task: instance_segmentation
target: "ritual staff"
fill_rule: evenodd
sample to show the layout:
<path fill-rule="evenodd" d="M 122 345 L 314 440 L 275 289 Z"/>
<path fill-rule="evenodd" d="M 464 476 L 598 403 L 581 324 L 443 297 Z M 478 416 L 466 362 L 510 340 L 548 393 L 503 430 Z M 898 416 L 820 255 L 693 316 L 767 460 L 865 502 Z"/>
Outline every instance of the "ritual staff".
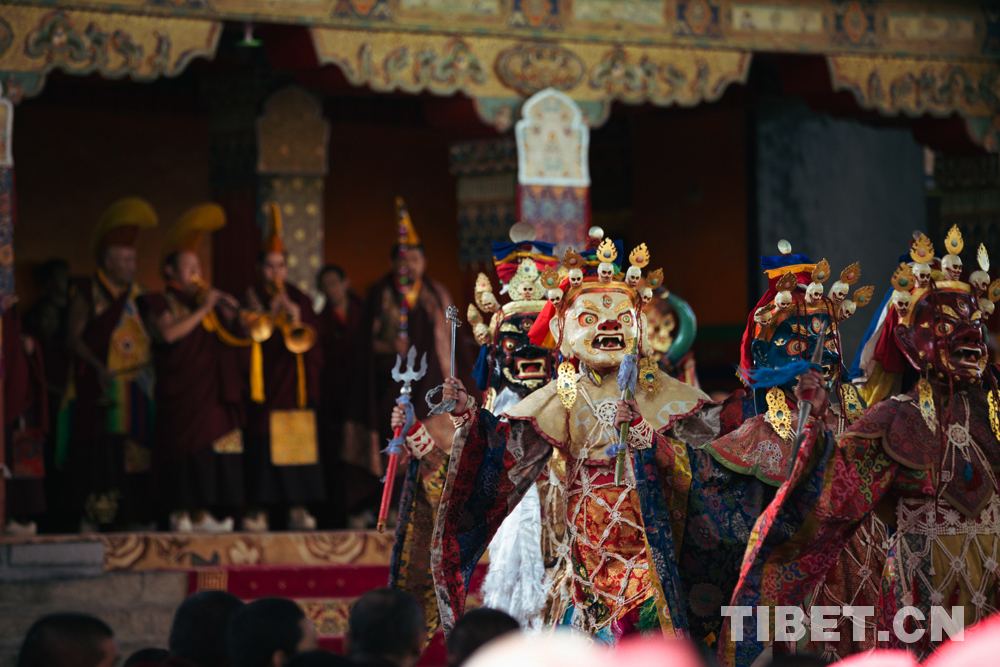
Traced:
<path fill-rule="evenodd" d="M 935 621 L 941 628 L 942 612 L 967 627 L 1000 608 L 997 556 L 1000 551 L 1000 500 L 996 478 L 1000 467 L 1000 393 L 993 373 L 988 373 L 984 323 L 1000 296 L 1000 280 L 989 284 L 988 258 L 982 245 L 978 254 L 980 269 L 962 282 L 962 238 L 956 226 L 947 234 L 945 257 L 936 261 L 931 240 L 920 234 L 911 247 L 912 268 L 903 263 L 891 278 L 895 291 L 881 321 L 875 358 L 887 373 L 896 374 L 904 392 L 874 405 L 837 438 L 820 419 L 809 425 L 793 471 L 758 521 L 731 605 L 800 605 L 807 599 L 848 546 L 852 535 L 873 513 L 886 519 L 894 531 L 881 581 L 882 596 L 873 613 L 880 647 L 906 648 L 923 660 L 946 634 L 930 632 Z M 724 626 L 727 641 L 719 658 L 728 664 L 751 664 L 766 643 L 752 635 L 736 642 Z M 821 416 L 826 408 L 825 383 L 812 371 L 801 379 L 795 392 L 814 391 L 812 407 Z M 871 611 L 853 608 L 851 614 L 857 618 Z"/>
<path fill-rule="evenodd" d="M 354 354 L 357 347 L 361 320 L 362 300 L 351 287 L 350 280 L 340 266 L 329 264 L 321 269 L 317 276 L 317 288 L 326 300 L 318 316 L 321 328 L 319 332 L 323 355 L 323 367 L 321 375 L 319 426 L 327 501 L 324 506 L 321 522 L 336 528 L 347 527 L 347 516 L 357 510 L 360 504 L 379 490 L 377 478 L 341 459 L 345 425 L 349 412 L 350 397 L 353 390 L 350 380 Z"/>
<path fill-rule="evenodd" d="M 420 239 L 400 199 L 400 229 L 405 230 L 391 252 L 393 270 L 370 288 L 364 303 L 360 332 L 361 340 L 350 381 L 352 389 L 351 413 L 346 432 L 343 459 L 364 468 L 377 477 L 382 477 L 382 463 L 379 453 L 393 434 L 389 424 L 399 387 L 390 376 L 398 354 L 405 355 L 412 344 L 422 354 L 427 353 L 428 367 L 427 374 L 412 387 L 414 397 L 422 397 L 450 374 L 451 340 L 450 327 L 445 318 L 447 308 L 455 303 L 444 285 L 425 275 L 426 260 Z M 416 415 L 438 442 L 449 442 L 454 430 L 446 414 L 429 417 L 425 401 L 414 400 Z M 471 382 L 471 365 L 464 345 L 456 345 L 455 356 L 458 375 Z M 406 305 L 406 328 L 401 330 L 401 303 Z"/>
<path fill-rule="evenodd" d="M 535 240 L 535 229 L 528 223 L 517 223 L 510 231 L 511 242 L 494 242 L 493 249 L 497 276 L 509 301 L 502 303 L 495 297 L 489 277 L 480 272 L 475 283 L 475 304 L 469 304 L 468 318 L 481 349 L 474 373 L 478 388 L 486 393 L 485 408 L 499 415 L 551 380 L 555 370 L 556 352 L 533 344 L 527 335 L 547 301 L 542 275 L 558 265 L 558 259 L 552 255 L 553 244 Z M 541 626 L 546 598 L 545 565 L 556 552 L 553 535 L 557 529 L 542 525 L 542 501 L 551 514 L 551 507 L 560 503 L 561 484 L 549 484 L 550 475 L 543 474 L 503 523 L 490 545 L 490 566 L 482 589 L 485 605 L 511 613 L 525 627 Z M 399 562 L 405 549 L 408 567 L 403 571 L 394 566 L 391 577 L 392 584 L 420 595 L 421 583 L 428 572 L 412 565 L 418 561 L 429 567 L 429 547 L 441 484 L 447 472 L 447 458 L 442 453 L 448 443 L 437 443 L 418 419 L 408 430 L 406 445 L 412 457 L 403 486 L 393 563 Z M 429 636 L 438 629 L 438 612 L 435 599 L 423 597 Z M 405 426 L 405 411 L 398 404 L 392 416 L 392 427 Z M 556 454 L 552 466 L 559 467 Z M 484 317 L 493 314 L 487 323 Z"/>
<path fill-rule="evenodd" d="M 262 363 L 259 369 L 251 367 L 251 374 L 261 373 L 263 396 L 252 390 L 244 458 L 249 505 L 253 509 L 244 520 L 244 529 L 258 531 L 268 530 L 268 515 L 259 508 L 287 511 L 287 527 L 291 530 L 314 530 L 317 522 L 305 505 L 325 500 L 324 483 L 319 457 L 315 410 L 320 399 L 320 373 L 323 363 L 321 347 L 317 343 L 317 331 L 321 326 L 314 312 L 310 297 L 287 282 L 287 254 L 281 238 L 281 215 L 277 204 L 268 206 L 269 218 L 263 247 L 258 257 L 258 281 L 247 289 L 244 306 L 251 311 L 270 316 L 274 324 L 273 334 L 261 345 Z"/>
<path fill-rule="evenodd" d="M 161 254 L 162 268 L 166 284 L 164 292 L 140 296 L 139 304 L 153 338 L 156 385 L 157 427 L 153 442 L 154 491 L 162 509 L 170 513 L 170 530 L 177 532 L 224 532 L 233 530 L 233 518 L 215 519 L 209 510 L 236 511 L 244 505 L 241 416 L 243 386 L 238 359 L 239 341 L 223 342 L 223 337 L 235 338 L 221 328 L 228 327 L 239 333 L 236 317 L 239 304 L 234 298 L 206 285 L 197 251 L 204 235 L 222 228 L 226 223 L 224 210 L 216 204 L 202 204 L 186 212 L 169 228 Z"/>
<path fill-rule="evenodd" d="M 149 475 L 153 409 L 153 371 L 151 363 L 150 340 L 135 301 L 144 291 L 135 280 L 138 229 L 156 227 L 157 215 L 144 199 L 129 197 L 114 203 L 103 214 L 94 233 L 92 249 L 98 268 L 94 276 L 76 281 L 68 314 L 68 342 L 74 358 L 64 411 L 60 421 L 59 447 L 68 454 L 57 453 L 57 461 L 67 456 L 78 491 L 78 507 L 84 516 L 81 528 L 87 531 L 101 527 L 124 528 L 149 519 Z"/>
<path fill-rule="evenodd" d="M 869 303 L 873 287 L 861 287 L 848 299 L 849 289 L 860 279 L 860 266 L 855 263 L 844 269 L 825 295 L 824 288 L 832 276 L 826 259 L 816 263 L 804 254 L 793 254 L 787 241 L 779 242 L 780 255 L 760 258 L 770 286 L 749 316 L 742 346 L 740 372 L 752 391 L 753 414 L 732 430 L 725 421 L 743 421 L 729 413 L 743 410 L 742 401 L 721 405 L 722 435 L 691 455 L 691 486 L 686 527 L 679 562 L 692 639 L 711 644 L 718 638 L 723 620 L 722 611 L 737 585 L 739 572 L 755 521 L 787 477 L 799 415 L 793 392 L 799 378 L 822 345 L 819 357 L 825 385 L 832 398 L 824 409 L 827 429 L 840 434 L 862 415 L 864 405 L 853 386 L 846 382 L 842 361 L 840 326 L 856 309 Z M 845 555 L 813 592 L 809 606 L 877 604 L 881 572 L 885 560 L 886 526 L 873 516 L 855 534 Z M 875 635 L 870 625 L 863 640 L 855 641 L 851 632 L 842 628 L 839 641 L 803 642 L 802 649 L 836 659 L 874 647 Z M 797 649 L 784 645 L 774 647 L 778 653 Z"/>
<path fill-rule="evenodd" d="M 496 530 L 549 463 L 556 448 L 565 464 L 563 516 L 553 518 L 567 527 L 558 555 L 560 576 L 546 582 L 550 623 L 568 624 L 610 643 L 632 633 L 659 630 L 666 634 L 687 631 L 676 561 L 676 547 L 683 534 L 689 475 L 688 449 L 670 435 L 679 429 L 712 431 L 710 425 L 701 423 L 700 409 L 709 400 L 702 392 L 665 375 L 651 358 L 641 307 L 662 274 L 640 286 L 641 272 L 650 259 L 643 244 L 631 252 L 628 272 L 622 272 L 622 248 L 594 228 L 584 255 L 571 250 L 563 257 L 566 279 L 542 275 L 550 299 L 528 334 L 534 344 L 557 348 L 568 361 L 559 365 L 557 377 L 506 411 L 506 424 L 476 405 L 459 380 L 448 378 L 443 397 L 458 401 L 452 413 L 458 424 L 429 552 L 433 589 L 425 593 L 436 597 L 442 624 L 448 632 L 463 611 L 471 573 Z M 621 382 L 637 399 L 628 405 L 616 380 L 622 367 Z M 620 442 L 622 423 L 628 424 L 625 444 Z M 635 350 L 645 357 L 635 366 Z M 405 559 L 399 569 L 413 571 Z"/>

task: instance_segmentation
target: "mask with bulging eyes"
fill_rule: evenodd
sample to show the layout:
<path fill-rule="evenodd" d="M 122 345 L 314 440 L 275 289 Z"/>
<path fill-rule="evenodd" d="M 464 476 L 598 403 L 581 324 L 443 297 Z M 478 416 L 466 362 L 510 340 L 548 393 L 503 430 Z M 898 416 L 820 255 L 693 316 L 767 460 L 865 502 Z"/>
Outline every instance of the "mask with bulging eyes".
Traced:
<path fill-rule="evenodd" d="M 827 311 L 798 313 L 793 309 L 783 320 L 773 326 L 770 340 L 758 338 L 751 342 L 751 352 L 757 369 L 775 369 L 783 367 L 793 362 L 812 359 L 821 332 L 825 332 L 825 338 L 821 364 L 828 391 L 832 389 L 839 376 L 841 368 L 841 356 L 837 348 L 838 334 Z M 791 392 L 797 383 L 797 379 L 793 379 L 780 387 Z"/>
<path fill-rule="evenodd" d="M 507 386 L 522 397 L 539 388 L 549 380 L 552 374 L 554 352 L 532 344 L 527 335 L 537 317 L 537 313 L 511 315 L 503 320 L 499 328 L 491 373 L 494 386 Z"/>
<path fill-rule="evenodd" d="M 559 340 L 559 327 L 563 326 L 561 351 L 564 356 L 580 359 L 593 369 L 609 370 L 619 366 L 625 354 L 629 352 L 640 330 L 640 318 L 644 322 L 645 316 L 638 312 L 631 295 L 623 290 L 612 288 L 598 288 L 580 293 L 567 307 L 560 320 L 554 317 L 550 325 L 553 336 Z M 642 327 L 643 337 L 640 341 L 640 350 L 644 356 L 650 354 L 651 349 L 645 337 L 645 327 Z"/>
<path fill-rule="evenodd" d="M 928 293 L 912 300 L 910 307 L 911 311 L 911 325 L 900 324 L 896 326 L 895 334 L 901 350 L 913 367 L 933 381 L 946 384 L 950 378 L 953 383 L 977 384 L 981 382 L 988 358 L 983 323 L 976 304 L 971 295 L 959 292 L 941 291 L 934 294 Z"/>

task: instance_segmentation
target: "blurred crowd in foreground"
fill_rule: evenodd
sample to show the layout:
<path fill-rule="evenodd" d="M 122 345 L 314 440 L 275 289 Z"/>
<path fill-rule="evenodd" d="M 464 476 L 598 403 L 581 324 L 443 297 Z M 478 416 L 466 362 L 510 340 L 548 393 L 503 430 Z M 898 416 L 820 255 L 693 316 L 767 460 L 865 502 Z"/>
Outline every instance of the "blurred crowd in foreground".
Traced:
<path fill-rule="evenodd" d="M 320 649 L 316 630 L 297 604 L 284 598 L 265 598 L 246 603 L 223 591 L 204 591 L 189 597 L 176 611 L 166 648 L 150 646 L 127 657 L 120 655 L 113 629 L 96 617 L 77 613 L 55 613 L 37 620 L 26 633 L 16 667 L 353 667 L 414 667 L 419 663 L 427 641 L 423 612 L 415 598 L 397 589 L 385 588 L 367 592 L 353 604 L 344 638 L 344 656 Z M 637 636 L 611 648 L 573 631 L 523 632 L 516 620 L 501 610 L 480 608 L 469 611 L 457 622 L 448 639 L 448 667 L 600 667 L 623 664 L 632 667 L 713 667 L 714 658 L 686 641 Z M 968 629 L 962 637 L 944 644 L 923 664 L 904 651 L 878 650 L 838 662 L 845 667 L 944 667 L 1000 665 L 1000 614 Z M 765 667 L 815 667 L 832 663 L 813 655 L 771 655 L 767 650 L 754 666 Z"/>

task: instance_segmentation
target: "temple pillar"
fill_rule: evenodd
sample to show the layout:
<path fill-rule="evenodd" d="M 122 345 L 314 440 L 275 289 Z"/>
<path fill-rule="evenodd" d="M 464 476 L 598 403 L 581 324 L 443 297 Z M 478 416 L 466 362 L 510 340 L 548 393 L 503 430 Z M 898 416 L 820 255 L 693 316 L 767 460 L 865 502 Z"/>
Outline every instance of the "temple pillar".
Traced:
<path fill-rule="evenodd" d="M 210 190 L 213 201 L 222 206 L 227 215 L 227 226 L 212 235 L 212 283 L 220 289 L 240 297 L 247 286 L 256 280 L 256 256 L 261 246 L 261 234 L 257 220 L 257 178 L 255 169 L 257 153 L 255 124 L 261 103 L 272 84 L 268 74 L 256 71 L 242 74 L 226 73 L 206 77 L 201 91 L 209 110 L 210 144 Z"/>
<path fill-rule="evenodd" d="M 459 231 L 459 262 L 463 272 L 478 272 L 492 266 L 492 243 L 496 241 L 508 241 L 508 231 L 517 220 L 517 153 L 513 137 L 498 138 L 460 142 L 450 145 L 450 173 L 457 177 L 457 196 Z"/>
<path fill-rule="evenodd" d="M 257 169 L 259 201 L 258 214 L 263 217 L 265 206 L 270 202 L 276 202 L 281 211 L 283 223 L 282 238 L 288 254 L 288 282 L 313 297 L 317 295 L 315 276 L 323 264 L 324 230 L 323 206 L 330 125 L 322 118 L 322 107 L 315 98 L 300 88 L 291 86 L 275 93 L 265 102 L 263 115 L 258 118 L 256 125 L 258 152 Z"/>
<path fill-rule="evenodd" d="M 550 88 L 538 92 L 526 101 L 522 108 L 522 118 L 515 126 L 518 161 L 518 204 L 520 221 L 533 223 L 539 240 L 555 243 L 555 253 L 560 256 L 570 245 L 579 251 L 584 248 L 590 223 L 588 151 L 589 129 L 577 104 L 563 93 Z"/>

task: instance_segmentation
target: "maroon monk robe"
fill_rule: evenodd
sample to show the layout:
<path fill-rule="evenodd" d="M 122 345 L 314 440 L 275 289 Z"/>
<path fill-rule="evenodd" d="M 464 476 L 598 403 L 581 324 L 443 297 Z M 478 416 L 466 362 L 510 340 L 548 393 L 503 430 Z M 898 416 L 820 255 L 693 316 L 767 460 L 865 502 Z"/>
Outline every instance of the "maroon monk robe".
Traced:
<path fill-rule="evenodd" d="M 324 416 L 336 422 L 344 422 L 348 413 L 348 404 L 351 391 L 350 373 L 362 315 L 362 300 L 355 292 L 349 291 L 346 317 L 341 317 L 328 299 L 318 316 L 323 355 L 323 366 L 321 376 L 321 403 Z"/>
<path fill-rule="evenodd" d="M 56 465 L 56 438 L 60 408 L 65 394 L 71 357 L 66 341 L 68 307 L 64 304 L 58 304 L 42 298 L 24 316 L 24 329 L 35 341 L 39 348 L 47 385 L 48 413 L 47 435 L 44 449 L 45 459 L 45 473 L 44 482 L 46 502 L 46 512 L 39 526 L 39 532 L 56 533 L 75 532 L 78 528 L 79 515 L 72 514 L 72 482 L 67 470 Z"/>
<path fill-rule="evenodd" d="M 398 333 L 399 292 L 395 285 L 395 274 L 390 273 L 371 287 L 365 300 L 357 353 L 351 379 L 351 405 L 344 458 L 357 465 L 372 468 L 372 447 L 384 448 L 393 434 L 389 421 L 402 385 L 392 380 L 391 371 L 397 360 L 396 354 L 377 354 L 373 346 L 374 339 L 391 342 Z M 417 347 L 417 363 L 424 353 L 427 357 L 427 373 L 412 386 L 412 401 L 415 413 L 441 444 L 449 445 L 454 431 L 449 418 L 443 415 L 431 419 L 447 428 L 436 430 L 428 419 L 429 408 L 424 397 L 428 391 L 441 384 L 450 364 L 450 326 L 445 319 L 446 308 L 454 303 L 444 285 L 424 276 L 415 307 L 408 310 L 408 334 L 411 345 Z M 465 331 L 459 330 L 456 348 L 456 375 L 476 394 L 468 348 L 462 344 L 463 333 L 467 334 L 470 330 L 466 324 Z M 371 432 L 379 434 L 377 444 L 372 443 Z"/>
<path fill-rule="evenodd" d="M 265 400 L 262 404 L 250 402 L 244 463 L 249 503 L 260 505 L 295 505 L 324 500 L 325 494 L 321 465 L 272 466 L 270 452 L 270 413 L 274 410 L 292 410 L 298 408 L 298 376 L 296 355 L 288 351 L 281 331 L 276 328 L 270 339 L 262 344 L 264 390 Z M 314 347 L 303 355 L 306 378 L 307 407 L 314 409 L 318 408 L 320 395 L 320 374 L 323 363 L 322 348 L 318 341 Z M 289 298 L 300 307 L 302 321 L 319 331 L 321 326 L 308 296 L 293 286 L 285 285 Z M 270 312 L 272 299 L 262 282 L 248 288 L 247 306 L 251 308 L 262 306 L 266 312 Z"/>
<path fill-rule="evenodd" d="M 350 375 L 361 321 L 362 300 L 355 292 L 348 291 L 347 313 L 342 318 L 329 299 L 318 316 L 321 325 L 320 336 L 323 352 L 319 425 L 327 500 L 317 516 L 323 527 L 346 528 L 347 515 L 355 511 L 368 497 L 381 492 L 381 486 L 377 478 L 363 470 L 341 460 L 344 427 L 349 411 L 349 403 L 353 385 Z"/>
<path fill-rule="evenodd" d="M 15 434 L 22 428 L 47 431 L 47 396 L 45 390 L 44 368 L 40 352 L 37 346 L 31 355 L 26 354 L 22 340 L 21 322 L 15 306 L 3 312 L 2 346 L 4 379 L 5 463 L 14 473 L 14 478 L 6 482 L 6 511 L 8 516 L 16 520 L 25 520 L 43 513 L 46 509 L 43 477 L 18 477 L 19 466 L 15 466 Z M 44 455 L 42 451 L 21 451 L 19 457 L 26 465 L 43 469 Z"/>
<path fill-rule="evenodd" d="M 238 431 L 241 424 L 242 381 L 237 360 L 238 349 L 225 344 L 213 333 L 198 325 L 190 334 L 171 344 L 154 340 L 152 349 L 156 378 L 155 392 L 157 425 L 153 441 L 153 466 L 154 490 L 161 509 L 172 512 L 222 508 L 237 509 L 244 504 L 243 465 L 238 445 L 242 441 Z M 139 306 L 148 322 L 170 310 L 176 322 L 199 308 L 195 298 L 168 285 L 166 292 L 146 295 L 139 298 Z"/>
<path fill-rule="evenodd" d="M 76 516 L 85 515 L 87 498 L 102 500 L 113 497 L 117 501 L 102 505 L 102 509 L 90 516 L 91 520 L 113 529 L 125 528 L 135 522 L 144 522 L 150 520 L 150 476 L 148 472 L 125 473 L 126 436 L 108 432 L 108 403 L 95 368 L 81 359 L 74 357 L 73 364 L 76 397 L 73 405 L 69 449 L 69 468 L 75 489 L 73 503 Z M 98 360 L 107 363 L 112 336 L 129 301 L 131 286 L 115 298 L 96 276 L 76 280 L 71 293 L 84 299 L 88 306 L 88 321 L 80 338 Z"/>

